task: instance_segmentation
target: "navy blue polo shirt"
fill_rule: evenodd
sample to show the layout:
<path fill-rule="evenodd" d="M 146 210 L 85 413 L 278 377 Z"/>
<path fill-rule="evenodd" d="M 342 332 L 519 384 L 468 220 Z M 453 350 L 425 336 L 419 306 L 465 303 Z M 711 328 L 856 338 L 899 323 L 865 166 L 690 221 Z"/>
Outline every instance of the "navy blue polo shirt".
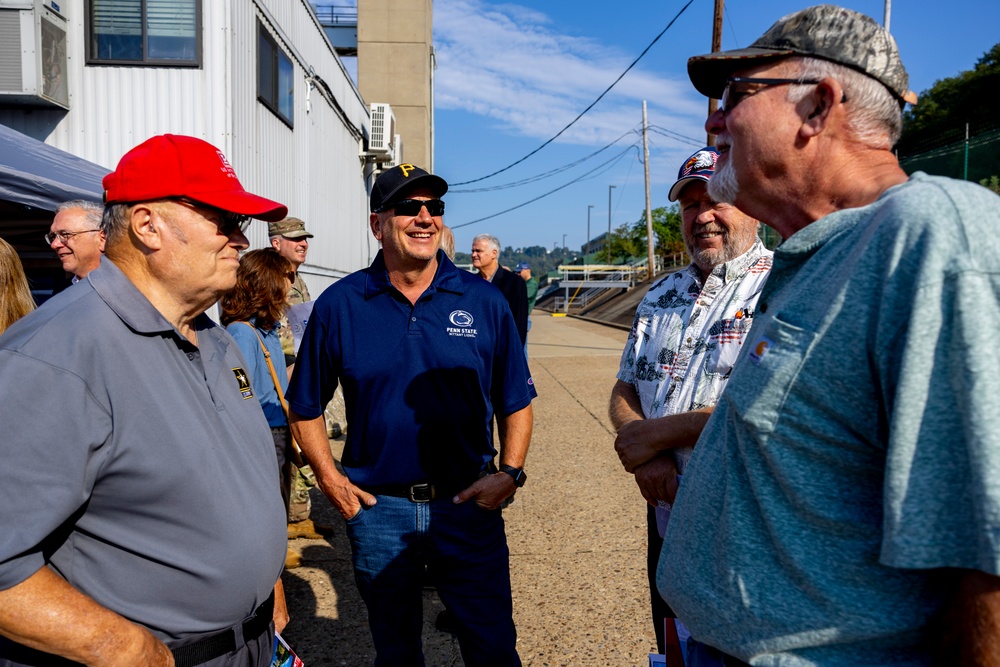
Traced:
<path fill-rule="evenodd" d="M 522 409 L 536 396 L 511 311 L 501 292 L 478 276 L 457 269 L 442 251 L 437 252 L 439 267 L 431 284 L 414 306 L 389 282 L 381 250 L 370 266 L 335 283 L 317 299 L 302 342 L 288 392 L 290 409 L 305 418 L 319 418 L 340 382 L 344 392 L 348 429 L 342 464 L 350 480 L 358 486 L 426 482 L 459 487 L 473 482 L 484 465 L 497 454 L 492 445 L 492 415 L 506 416 Z"/>

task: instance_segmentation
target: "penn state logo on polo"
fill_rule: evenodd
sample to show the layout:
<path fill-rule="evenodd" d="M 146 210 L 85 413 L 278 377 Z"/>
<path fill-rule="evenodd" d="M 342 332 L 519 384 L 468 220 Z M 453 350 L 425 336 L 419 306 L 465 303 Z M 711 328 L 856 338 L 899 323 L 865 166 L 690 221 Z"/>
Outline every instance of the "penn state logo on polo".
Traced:
<path fill-rule="evenodd" d="M 239 390 L 244 399 L 245 400 L 255 398 L 251 388 L 249 377 L 241 367 L 231 368 L 237 380 Z"/>
<path fill-rule="evenodd" d="M 473 328 L 474 318 L 471 313 L 463 310 L 454 310 L 449 315 L 449 321 L 452 326 L 446 327 L 446 332 L 451 336 L 469 338 L 475 338 L 477 335 L 477 330 Z"/>

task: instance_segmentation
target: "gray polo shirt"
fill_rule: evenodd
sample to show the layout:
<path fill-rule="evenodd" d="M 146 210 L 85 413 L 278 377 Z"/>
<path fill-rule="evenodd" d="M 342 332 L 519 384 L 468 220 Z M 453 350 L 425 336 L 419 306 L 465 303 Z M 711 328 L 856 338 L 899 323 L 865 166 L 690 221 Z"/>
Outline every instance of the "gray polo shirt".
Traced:
<path fill-rule="evenodd" d="M 16 586 L 47 563 L 79 590 L 166 640 L 219 629 L 240 622 L 268 597 L 282 569 L 286 544 L 285 522 L 272 439 L 259 404 L 245 377 L 245 362 L 230 336 L 203 314 L 197 321 L 197 348 L 185 340 L 110 260 L 104 259 L 99 269 L 11 327 L 0 340 L 0 590 Z"/>

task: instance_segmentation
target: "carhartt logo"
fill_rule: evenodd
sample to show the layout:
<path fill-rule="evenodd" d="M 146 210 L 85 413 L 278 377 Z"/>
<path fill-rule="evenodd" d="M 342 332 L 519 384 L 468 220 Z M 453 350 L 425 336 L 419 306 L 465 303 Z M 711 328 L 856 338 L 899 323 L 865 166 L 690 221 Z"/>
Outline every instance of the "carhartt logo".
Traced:
<path fill-rule="evenodd" d="M 763 358 L 774 344 L 772 340 L 762 336 L 762 337 L 757 340 L 748 354 L 749 359 L 754 363 L 759 365 L 762 361 Z"/>
<path fill-rule="evenodd" d="M 249 378 L 243 369 L 239 367 L 230 369 L 233 371 L 238 383 L 238 388 L 245 401 L 254 397 L 250 384 Z"/>
<path fill-rule="evenodd" d="M 399 167 L 405 177 L 408 177 L 410 171 L 412 171 L 417 168 L 413 165 L 408 163 L 400 164 Z"/>

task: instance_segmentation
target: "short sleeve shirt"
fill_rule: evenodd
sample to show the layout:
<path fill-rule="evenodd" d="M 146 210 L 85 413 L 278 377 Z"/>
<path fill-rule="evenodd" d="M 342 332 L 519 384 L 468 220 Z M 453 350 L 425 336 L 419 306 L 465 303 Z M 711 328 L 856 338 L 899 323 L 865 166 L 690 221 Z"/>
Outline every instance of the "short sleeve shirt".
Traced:
<path fill-rule="evenodd" d="M 348 427 L 342 465 L 352 482 L 361 486 L 429 482 L 459 488 L 472 482 L 496 453 L 491 442 L 493 413 L 504 417 L 527 407 L 536 394 L 510 310 L 501 292 L 477 276 L 460 270 L 439 250 L 437 272 L 430 286 L 413 305 L 389 282 L 381 250 L 372 265 L 333 284 L 316 300 L 302 343 L 287 397 L 292 411 L 308 419 L 320 416 L 338 384 L 343 386 Z"/>
<path fill-rule="evenodd" d="M 287 390 L 288 378 L 279 336 L 282 327 L 279 321 L 273 329 L 264 329 L 256 326 L 256 322 L 252 319 L 250 323 L 234 322 L 227 325 L 226 330 L 233 337 L 240 349 L 247 364 L 246 369 L 250 377 L 251 386 L 262 408 L 269 426 L 274 427 L 287 426 L 288 422 L 276 390 L 269 366 L 261 348 L 261 341 L 268 351 L 282 391 Z"/>
<path fill-rule="evenodd" d="M 286 304 L 290 306 L 308 302 L 311 298 L 306 284 L 300 272 L 296 272 L 296 277 L 292 284 L 287 297 Z M 281 343 L 281 347 L 284 354 L 294 356 L 294 336 L 286 316 L 283 316 L 280 321 L 281 326 L 278 330 L 279 339 Z"/>
<path fill-rule="evenodd" d="M 744 354 L 699 441 L 674 508 L 658 577 L 660 591 L 696 637 L 744 660 L 785 666 L 930 665 L 925 639 L 941 632 L 933 620 L 945 595 L 955 590 L 960 567 L 1000 575 L 1000 412 L 996 407 L 1000 379 L 991 360 L 997 357 L 996 331 L 1000 322 L 1000 198 L 977 185 L 917 173 L 867 206 L 835 212 L 795 233 L 779 247 Z"/>
<path fill-rule="evenodd" d="M 703 280 L 697 267 L 693 265 L 668 275 L 654 284 L 639 305 L 622 357 L 617 378 L 634 386 L 640 400 L 644 417 L 649 419 L 691 411 L 714 405 L 728 382 L 734 364 L 753 321 L 757 301 L 771 267 L 772 253 L 757 239 L 748 251 L 728 262 L 718 266 Z M 675 452 L 681 471 L 689 458 L 691 448 L 681 448 Z"/>
<path fill-rule="evenodd" d="M 223 629 L 241 621 L 269 596 L 282 568 L 286 542 L 285 520 L 272 437 L 247 379 L 246 364 L 231 337 L 204 314 L 196 319 L 197 348 L 179 334 L 111 261 L 103 258 L 100 268 L 9 328 L 0 339 L 0 508 L 0 590 L 19 584 L 47 564 L 96 602 L 147 628 L 163 640 Z"/>

